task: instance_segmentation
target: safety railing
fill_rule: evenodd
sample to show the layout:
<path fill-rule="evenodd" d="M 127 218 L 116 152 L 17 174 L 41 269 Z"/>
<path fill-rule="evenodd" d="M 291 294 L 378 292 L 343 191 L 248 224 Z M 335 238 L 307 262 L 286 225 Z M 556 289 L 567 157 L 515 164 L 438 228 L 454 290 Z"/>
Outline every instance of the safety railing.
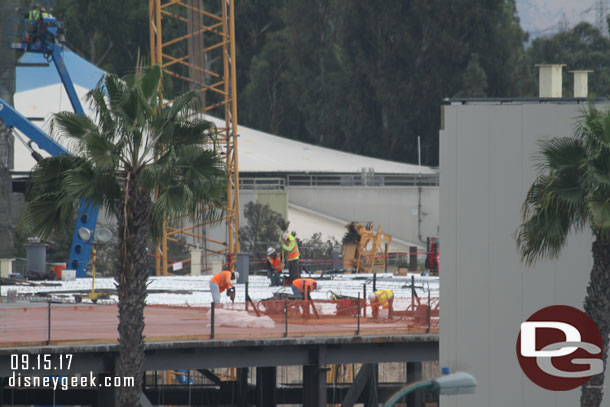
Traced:
<path fill-rule="evenodd" d="M 319 174 L 287 175 L 287 186 L 299 186 L 303 187 L 314 186 L 346 186 L 350 187 L 357 186 L 371 186 L 375 187 L 384 186 L 439 186 L 439 174 L 406 174 L 402 175 L 394 174 L 385 174 L 387 175 L 365 173 L 367 174 Z"/>
<path fill-rule="evenodd" d="M 330 300 L 306 300 L 286 293 L 283 297 L 238 303 L 206 304 L 199 307 L 161 306 L 147 306 L 145 310 L 145 334 L 147 342 L 191 340 L 240 339 L 254 339 L 321 336 L 414 335 L 438 332 L 439 312 L 439 301 L 437 297 L 417 298 L 394 298 L 389 308 L 371 307 L 371 300 L 358 297 L 338 296 Z M 3 334 L 0 338 L 0 347 L 57 345 L 71 343 L 115 343 L 117 339 L 117 305 L 70 305 L 49 303 L 44 306 L 25 306 L 0 308 L 0 316 L 3 322 Z"/>

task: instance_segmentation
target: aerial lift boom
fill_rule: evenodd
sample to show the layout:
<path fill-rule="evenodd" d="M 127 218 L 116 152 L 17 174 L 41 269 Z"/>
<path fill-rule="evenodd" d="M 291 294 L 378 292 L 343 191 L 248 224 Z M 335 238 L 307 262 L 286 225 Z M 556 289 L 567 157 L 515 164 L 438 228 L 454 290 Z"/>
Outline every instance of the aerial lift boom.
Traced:
<path fill-rule="evenodd" d="M 62 81 L 64 87 L 68 95 L 74 111 L 78 114 L 84 115 L 84 110 L 77 95 L 63 59 L 63 47 L 54 40 L 61 34 L 61 25 L 54 17 L 45 17 L 44 21 L 48 24 L 48 36 L 47 41 L 28 45 L 27 38 L 27 28 L 28 20 L 11 20 L 24 28 L 14 33 L 8 33 L 9 48 L 42 54 L 48 61 L 52 60 Z M 77 277 L 84 277 L 86 267 L 89 261 L 92 247 L 91 242 L 95 229 L 99 208 L 82 201 L 78 213 L 67 267 L 76 270 Z M 0 98 L 0 118 L 8 128 L 16 128 L 42 149 L 52 156 L 57 156 L 69 153 L 66 149 Z M 89 238 L 83 239 L 79 233 L 84 227 L 90 231 Z M 11 43 L 11 39 L 17 41 Z"/>

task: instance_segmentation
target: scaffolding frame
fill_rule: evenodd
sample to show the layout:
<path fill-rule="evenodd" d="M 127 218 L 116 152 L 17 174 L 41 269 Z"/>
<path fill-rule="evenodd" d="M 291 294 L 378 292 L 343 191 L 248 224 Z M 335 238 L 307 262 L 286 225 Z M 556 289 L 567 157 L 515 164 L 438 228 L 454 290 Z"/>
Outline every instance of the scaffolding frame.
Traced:
<path fill-rule="evenodd" d="M 236 82 L 234 0 L 149 0 L 149 25 L 151 60 L 152 64 L 159 64 L 165 74 L 170 76 L 182 86 L 197 90 L 203 99 L 199 113 L 203 115 L 216 114 L 221 118 L 224 113 L 225 127 L 217 128 L 220 151 L 225 157 L 227 176 L 227 188 L 225 214 L 219 221 L 226 221 L 226 241 L 222 242 L 204 238 L 204 231 L 200 234 L 194 234 L 192 226 L 184 229 L 165 226 L 161 244 L 157 247 L 156 266 L 157 275 L 168 275 L 167 241 L 178 241 L 177 236 L 187 236 L 200 239 L 206 248 L 206 241 L 223 246 L 221 250 L 207 250 L 206 256 L 212 254 L 226 254 L 227 266 L 233 271 L 235 263 L 235 253 L 239 253 L 239 184 Z M 184 27 L 185 35 L 176 35 L 177 27 Z M 164 25 L 168 28 L 164 39 Z M 171 103 L 170 97 L 165 103 Z"/>

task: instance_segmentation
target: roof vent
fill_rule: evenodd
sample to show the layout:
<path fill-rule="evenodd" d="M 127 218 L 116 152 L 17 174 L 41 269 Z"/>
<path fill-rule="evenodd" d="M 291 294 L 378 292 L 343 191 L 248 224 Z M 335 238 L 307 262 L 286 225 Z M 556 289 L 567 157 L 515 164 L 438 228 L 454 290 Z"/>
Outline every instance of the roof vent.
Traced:
<path fill-rule="evenodd" d="M 573 73 L 574 77 L 574 91 L 573 98 L 588 98 L 588 74 L 594 71 L 590 70 L 573 70 L 569 73 Z"/>
<path fill-rule="evenodd" d="M 566 64 L 538 64 L 535 66 L 539 67 L 539 98 L 562 98 L 562 69 Z"/>

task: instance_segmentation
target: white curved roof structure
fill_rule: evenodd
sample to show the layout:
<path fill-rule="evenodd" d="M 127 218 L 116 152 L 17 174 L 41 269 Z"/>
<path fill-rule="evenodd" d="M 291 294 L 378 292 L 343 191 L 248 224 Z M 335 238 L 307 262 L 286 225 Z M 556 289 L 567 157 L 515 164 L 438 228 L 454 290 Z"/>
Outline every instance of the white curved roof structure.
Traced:
<path fill-rule="evenodd" d="M 238 127 L 239 173 L 360 173 L 362 168 L 371 169 L 378 174 L 436 174 L 433 168 L 384 160 L 340 151 L 305 143 L 273 135 L 245 127 Z M 17 67 L 15 103 L 16 109 L 27 117 L 48 119 L 52 113 L 72 109 L 67 95 L 63 89 L 59 75 L 52 64 L 47 67 Z M 65 62 L 83 106 L 87 110 L 83 98 L 87 91 L 93 88 L 102 76 L 104 72 L 66 48 L 64 54 Z M 15 171 L 28 171 L 34 166 L 34 160 L 29 156 L 29 152 L 20 143 L 16 143 L 15 162 Z M 41 55 L 25 53 L 21 62 L 43 62 Z M 215 122 L 218 127 L 224 127 L 224 121 L 208 117 L 207 119 Z M 43 122 L 36 122 L 40 127 L 48 129 Z"/>

